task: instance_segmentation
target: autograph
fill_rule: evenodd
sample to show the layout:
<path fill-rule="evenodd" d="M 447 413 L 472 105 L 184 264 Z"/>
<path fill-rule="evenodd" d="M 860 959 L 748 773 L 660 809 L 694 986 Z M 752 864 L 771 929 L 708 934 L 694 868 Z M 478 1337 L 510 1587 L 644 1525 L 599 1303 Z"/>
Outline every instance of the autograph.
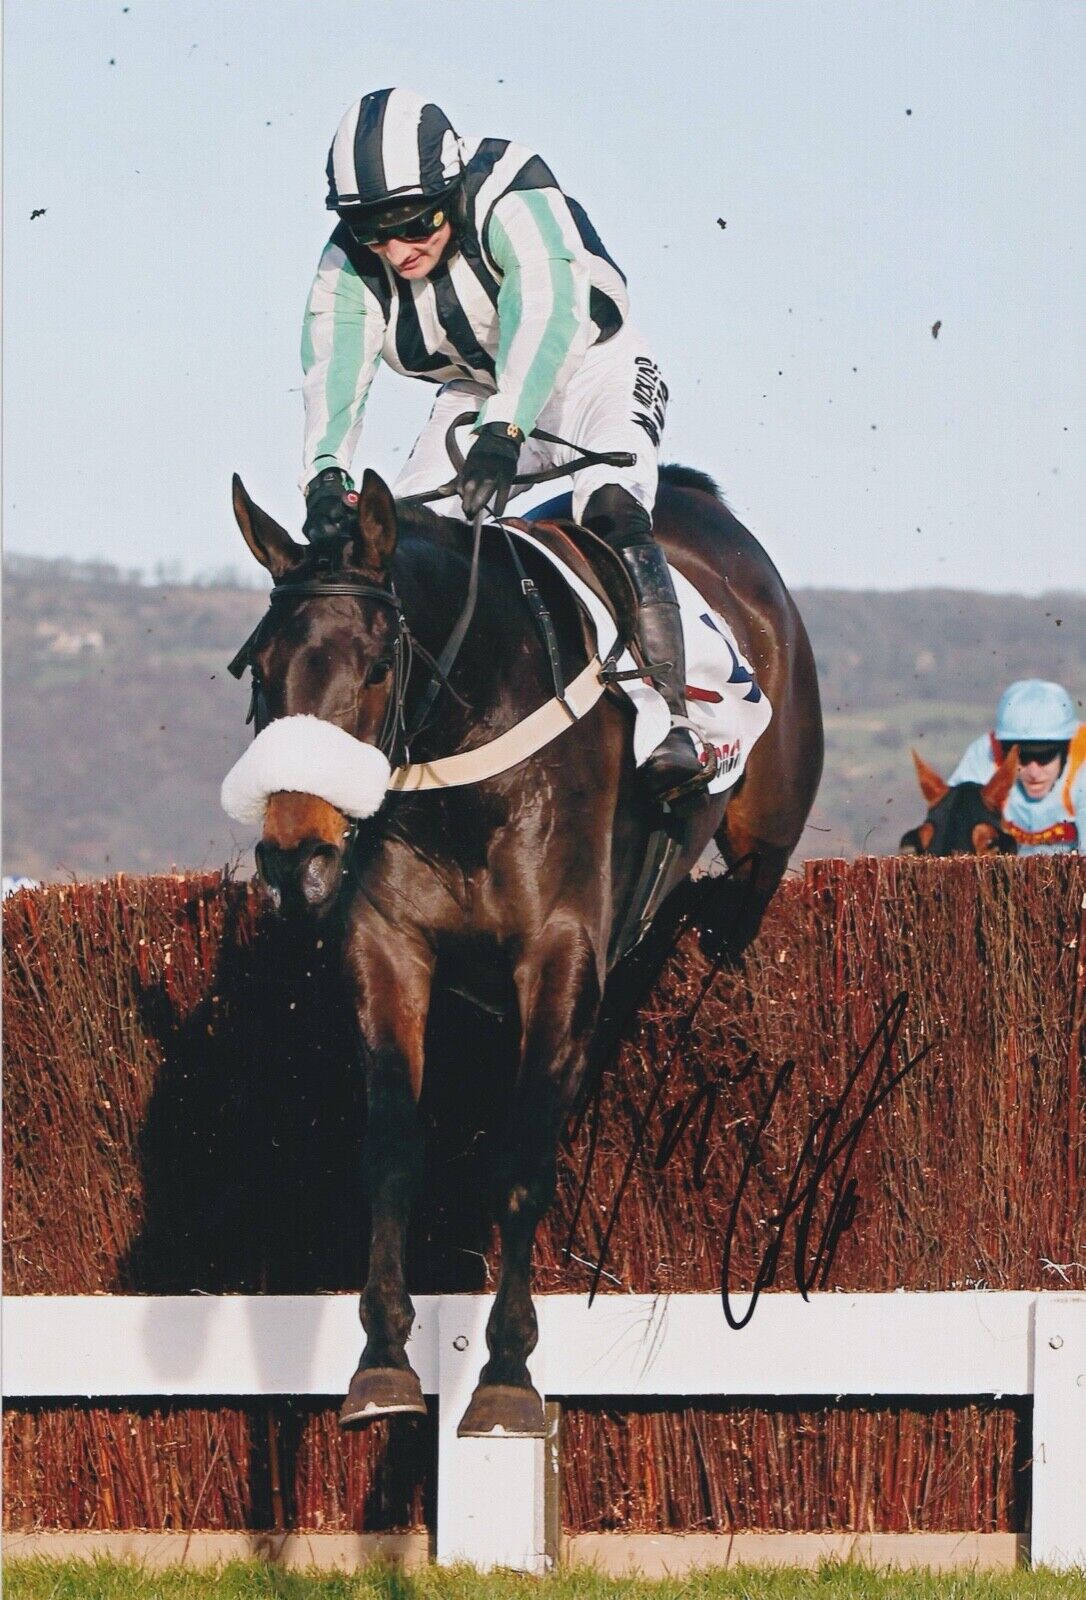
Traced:
<path fill-rule="evenodd" d="M 890 1003 L 850 1073 L 841 1096 L 812 1120 L 779 1210 L 766 1219 L 772 1236 L 760 1263 L 745 1313 L 737 1316 L 732 1305 L 728 1277 L 739 1212 L 754 1161 L 760 1153 L 760 1141 L 772 1117 L 778 1099 L 794 1075 L 795 1063 L 787 1060 L 778 1071 L 745 1158 L 725 1231 L 722 1261 L 721 1292 L 724 1315 L 730 1327 L 740 1329 L 750 1322 L 762 1291 L 775 1282 L 789 1220 L 796 1218 L 793 1257 L 794 1281 L 805 1301 L 812 1287 L 825 1287 L 840 1240 L 857 1219 L 858 1187 L 849 1171 L 865 1126 L 896 1086 L 934 1047 L 929 1044 L 895 1068 L 894 1055 L 909 1000 L 904 990 Z M 815 1218 L 824 1183 L 828 1184 L 828 1202 L 821 1226 L 816 1229 Z M 854 1091 L 863 1096 L 858 1111 L 847 1121 L 846 1112 Z M 870 1075 L 865 1089 L 861 1084 L 865 1074 Z"/>
<path fill-rule="evenodd" d="M 672 1066 L 727 955 L 727 934 L 749 914 L 754 902 L 760 863 L 759 855 L 754 851 L 730 865 L 717 881 L 720 889 L 731 879 L 740 887 L 740 896 L 730 915 L 731 928 L 722 926 L 717 930 L 719 953 L 710 966 L 695 998 L 681 1022 L 675 1041 L 655 1079 L 647 1107 L 637 1130 L 614 1201 L 610 1219 L 601 1244 L 589 1291 L 589 1306 L 593 1303 L 606 1262 L 611 1238 L 620 1213 L 621 1203 L 646 1136 L 647 1129 L 667 1082 Z M 605 1056 L 595 1062 L 594 1083 L 565 1137 L 566 1148 L 570 1149 L 586 1118 L 591 1117 L 588 1154 L 563 1253 L 565 1259 L 570 1259 L 577 1228 L 593 1170 L 601 1121 Z M 676 947 L 688 920 L 684 917 L 673 933 L 670 954 Z M 704 1163 L 702 1159 L 699 1171 L 699 1188 L 704 1182 Z M 633 1006 L 628 1006 L 626 1015 L 632 1014 Z"/>
<path fill-rule="evenodd" d="M 864 1128 L 902 1079 L 932 1051 L 932 1043 L 894 1065 L 909 998 L 904 990 L 890 1002 L 851 1070 L 841 1094 L 811 1121 L 779 1208 L 764 1220 L 771 1237 L 762 1255 L 745 1311 L 736 1313 L 728 1278 L 740 1213 L 754 1166 L 762 1160 L 762 1139 L 795 1074 L 795 1061 L 785 1061 L 777 1070 L 747 1149 L 725 1228 L 721 1267 L 721 1294 L 725 1321 L 736 1331 L 750 1323 L 762 1291 L 776 1283 L 789 1224 L 795 1220 L 791 1268 L 796 1286 L 805 1300 L 813 1288 L 826 1286 L 839 1243 L 856 1221 L 859 1199 L 857 1184 L 850 1172 Z M 661 1171 L 672 1157 L 684 1133 L 700 1114 L 691 1171 L 694 1186 L 704 1188 L 718 1098 L 756 1072 L 760 1060 L 754 1053 L 737 1067 L 699 1085 L 687 1102 L 678 1103 L 659 1115 L 660 1131 L 652 1166 Z M 655 1080 L 620 1179 L 593 1272 L 588 1303 L 594 1301 L 628 1183 L 647 1139 L 673 1066 L 720 966 L 712 965 Z M 587 1159 L 565 1249 L 568 1258 L 591 1175 L 598 1140 L 602 1095 L 601 1077 L 574 1130 L 574 1135 L 588 1115 L 592 1118 Z"/>

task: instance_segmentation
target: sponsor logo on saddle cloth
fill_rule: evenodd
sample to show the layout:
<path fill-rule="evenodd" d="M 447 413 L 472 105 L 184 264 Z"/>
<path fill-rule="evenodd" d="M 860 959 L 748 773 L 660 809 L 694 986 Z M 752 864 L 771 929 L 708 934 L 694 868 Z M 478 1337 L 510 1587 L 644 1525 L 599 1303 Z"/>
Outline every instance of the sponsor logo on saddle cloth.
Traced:
<path fill-rule="evenodd" d="M 709 793 L 718 794 L 732 787 L 741 776 L 752 748 L 771 721 L 772 708 L 726 621 L 710 607 L 695 587 L 674 567 L 670 568 L 680 609 L 686 654 L 688 716 L 703 744 L 714 746 L 720 767 L 709 785 Z M 620 684 L 635 707 L 634 756 L 639 766 L 659 744 L 670 730 L 670 716 L 660 692 L 639 678 Z M 595 628 L 598 652 L 604 659 L 616 640 L 616 625 L 598 598 L 555 554 L 528 534 L 516 533 L 560 570 L 588 614 Z M 636 665 L 627 651 L 619 659 L 619 670 L 631 670 Z"/>

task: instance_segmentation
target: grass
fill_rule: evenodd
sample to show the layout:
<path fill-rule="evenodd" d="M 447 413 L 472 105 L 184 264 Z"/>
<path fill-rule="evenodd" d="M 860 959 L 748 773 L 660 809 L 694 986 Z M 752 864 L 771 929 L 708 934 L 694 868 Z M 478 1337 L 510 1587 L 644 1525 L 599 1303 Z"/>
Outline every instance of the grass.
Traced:
<path fill-rule="evenodd" d="M 1043 1570 L 982 1573 L 881 1572 L 857 1564 L 830 1562 L 815 1571 L 746 1568 L 705 1570 L 659 1581 L 609 1577 L 586 1567 L 565 1570 L 548 1578 L 534 1579 L 507 1571 L 482 1576 L 470 1568 L 430 1568 L 410 1574 L 391 1567 L 373 1566 L 351 1575 L 288 1572 L 260 1562 L 232 1563 L 212 1573 L 174 1567 L 155 1573 L 127 1563 L 33 1560 L 7 1563 L 3 1573 L 8 1600 L 1058 1600 L 1086 1600 L 1086 1570 L 1062 1575 Z"/>

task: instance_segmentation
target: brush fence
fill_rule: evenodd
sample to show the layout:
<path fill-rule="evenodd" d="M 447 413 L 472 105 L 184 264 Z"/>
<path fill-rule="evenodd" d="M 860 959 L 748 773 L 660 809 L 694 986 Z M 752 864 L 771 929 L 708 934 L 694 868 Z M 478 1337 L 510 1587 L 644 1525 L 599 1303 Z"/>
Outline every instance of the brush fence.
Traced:
<path fill-rule="evenodd" d="M 573 1555 L 620 1535 L 682 1540 L 704 1560 L 730 1558 L 753 1529 L 871 1545 L 882 1536 L 1013 1542 L 1030 1527 L 1034 1560 L 1086 1561 L 1086 860 L 815 862 L 780 889 L 741 971 L 713 974 L 697 922 L 685 928 L 601 1087 L 600 1117 L 575 1127 L 560 1152 L 557 1202 L 539 1230 L 534 1279 L 542 1327 L 534 1369 L 542 1393 L 563 1401 L 560 1476 L 554 1442 L 458 1441 L 454 1432 L 484 1357 L 483 1329 L 497 1262 L 486 1194 L 504 1093 L 497 1026 L 451 995 L 436 1014 L 421 1107 L 428 1149 L 410 1270 L 418 1318 L 412 1353 L 437 1419 L 342 1436 L 333 1411 L 360 1349 L 356 1289 L 365 1280 L 364 1103 L 354 1032 L 329 948 L 285 937 L 244 887 L 214 874 L 51 887 L 12 895 L 4 906 L 5 1529 L 8 1539 L 191 1538 L 309 1537 L 436 1539 L 436 1555 L 539 1569 L 564 1528 Z M 739 1207 L 729 1277 L 737 1307 L 756 1280 L 771 1216 L 812 1121 L 840 1096 L 864 1044 L 901 995 L 908 996 L 897 1051 L 919 1060 L 867 1125 L 852 1167 L 862 1203 L 811 1301 L 767 1292 L 746 1329 L 729 1330 L 719 1300 L 722 1235 L 745 1166 L 742 1128 L 756 1126 L 781 1062 L 796 1062 L 787 1105 L 769 1124 Z M 637 1130 L 648 1115 L 652 1126 L 616 1217 L 613 1209 Z M 610 1236 L 600 1296 L 587 1306 L 590 1265 Z M 708 1145 L 699 1145 L 706 1091 L 719 1095 Z M 595 1164 L 583 1206 L 576 1204 L 589 1154 Z M 659 1159 L 663 1129 L 677 1133 L 670 1159 Z M 656 1104 L 657 1073 L 671 1060 L 666 1094 Z M 708 982 L 693 1029 L 685 1020 Z"/>
<path fill-rule="evenodd" d="M 1034 1397 L 1031 1560 L 1060 1569 L 1086 1564 L 1086 1294 L 902 1293 L 886 1295 L 773 1295 L 763 1298 L 746 1330 L 729 1331 L 715 1295 L 606 1296 L 590 1306 L 582 1296 L 546 1296 L 539 1301 L 540 1343 L 530 1364 L 535 1382 L 546 1397 L 881 1395 L 931 1396 L 973 1394 Z M 8 1397 L 328 1394 L 338 1390 L 358 1348 L 357 1302 L 347 1296 L 111 1297 L 11 1297 L 4 1301 L 4 1391 Z M 548 1535 L 548 1478 L 559 1470 L 553 1442 L 458 1439 L 455 1427 L 471 1395 L 483 1355 L 490 1296 L 419 1296 L 409 1352 L 425 1391 L 438 1400 L 437 1560 L 543 1572 L 557 1554 Z"/>

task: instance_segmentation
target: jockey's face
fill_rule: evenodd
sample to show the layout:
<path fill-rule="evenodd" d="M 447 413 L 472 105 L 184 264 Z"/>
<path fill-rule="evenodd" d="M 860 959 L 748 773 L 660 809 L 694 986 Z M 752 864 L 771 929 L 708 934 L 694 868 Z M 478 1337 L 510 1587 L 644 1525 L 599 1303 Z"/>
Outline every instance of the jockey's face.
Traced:
<path fill-rule="evenodd" d="M 424 279 L 433 271 L 441 259 L 451 239 L 452 233 L 451 223 L 446 222 L 426 239 L 413 241 L 398 239 L 374 243 L 369 247 L 390 265 L 399 276 L 411 280 Z"/>
<path fill-rule="evenodd" d="M 1063 765 L 1063 756 L 1061 752 L 1046 762 L 1031 758 L 1020 762 L 1018 770 L 1018 780 L 1027 796 L 1032 800 L 1040 799 L 1050 792 L 1058 779 Z M 1028 758 L 1033 756 L 1027 747 L 1025 754 Z"/>

